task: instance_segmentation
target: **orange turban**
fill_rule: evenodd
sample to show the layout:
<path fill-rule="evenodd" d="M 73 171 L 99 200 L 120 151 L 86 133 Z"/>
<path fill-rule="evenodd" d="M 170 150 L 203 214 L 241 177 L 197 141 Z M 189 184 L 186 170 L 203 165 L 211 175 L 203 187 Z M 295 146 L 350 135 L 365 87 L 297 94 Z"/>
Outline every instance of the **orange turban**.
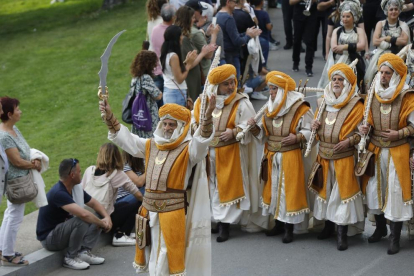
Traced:
<path fill-rule="evenodd" d="M 391 65 L 391 69 L 399 75 L 401 80 L 396 89 L 393 96 L 390 100 L 385 100 L 381 99 L 377 94 L 375 94 L 378 100 L 379 99 L 381 103 L 390 103 L 399 95 L 402 90 L 404 86 L 407 75 L 407 66 L 406 66 L 404 61 L 398 56 L 394 54 L 388 53 L 381 55 L 379 59 L 377 64 L 378 66 L 378 70 L 380 70 L 381 66 L 385 65 L 387 66 Z"/>
<path fill-rule="evenodd" d="M 209 83 L 213 85 L 217 85 L 232 77 L 233 75 L 234 79 L 236 79 L 237 73 L 236 69 L 233 65 L 229 64 L 224 64 L 226 65 L 219 66 L 210 71 L 209 75 L 208 76 Z M 236 88 L 237 86 L 237 79 L 236 81 Z"/>
<path fill-rule="evenodd" d="M 178 120 L 185 122 L 185 124 L 189 124 L 191 120 L 191 113 L 186 107 L 176 104 L 172 103 L 170 104 L 166 104 L 162 106 L 159 110 L 159 117 L 161 118 L 167 115 L 167 114 Z"/>
<path fill-rule="evenodd" d="M 341 103 L 333 106 L 335 108 L 339 109 L 346 105 L 351 99 L 355 93 L 355 91 L 357 83 L 357 78 L 352 68 L 348 65 L 344 63 L 339 63 L 334 65 L 329 69 L 328 74 L 329 79 L 331 79 L 336 73 L 334 72 L 340 71 L 346 79 L 351 85 L 351 88 L 346 99 Z"/>
<path fill-rule="evenodd" d="M 225 105 L 227 105 L 235 98 L 237 91 L 238 84 L 237 79 L 237 73 L 236 69 L 233 65 L 229 64 L 225 64 L 217 67 L 210 71 L 208 76 L 208 80 L 211 85 L 218 85 L 223 82 L 229 79 L 234 79 L 235 81 L 235 88 L 233 92 L 230 95 L 224 102 Z"/>
<path fill-rule="evenodd" d="M 268 109 L 266 112 L 267 117 L 273 118 L 277 115 L 284 104 L 285 104 L 288 92 L 296 89 L 296 84 L 294 80 L 288 75 L 282 72 L 278 71 L 270 71 L 266 76 L 266 83 L 268 84 L 277 86 L 285 90 L 284 91 L 283 97 L 281 102 L 273 112 L 269 113 Z"/>

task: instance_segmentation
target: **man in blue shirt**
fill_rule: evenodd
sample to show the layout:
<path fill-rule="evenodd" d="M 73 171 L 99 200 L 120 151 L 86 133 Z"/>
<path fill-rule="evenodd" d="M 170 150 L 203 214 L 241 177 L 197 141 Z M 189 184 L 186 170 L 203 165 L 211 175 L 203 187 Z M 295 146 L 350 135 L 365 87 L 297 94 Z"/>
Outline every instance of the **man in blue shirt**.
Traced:
<path fill-rule="evenodd" d="M 110 217 L 101 204 L 84 191 L 75 186 L 81 182 L 81 171 L 78 159 L 65 159 L 60 163 L 59 170 L 60 181 L 55 184 L 47 194 L 48 205 L 40 208 L 38 217 L 36 233 L 37 238 L 45 249 L 52 251 L 59 251 L 67 248 L 67 252 L 64 258 L 63 266 L 73 269 L 85 269 L 89 268 L 90 264 L 102 264 L 105 260 L 92 254 L 90 251 L 94 246 L 98 240 L 101 229 L 108 233 L 112 227 L 112 222 Z M 94 214 L 84 209 L 82 204 L 85 204 L 92 209 L 103 218 L 101 219 Z"/>

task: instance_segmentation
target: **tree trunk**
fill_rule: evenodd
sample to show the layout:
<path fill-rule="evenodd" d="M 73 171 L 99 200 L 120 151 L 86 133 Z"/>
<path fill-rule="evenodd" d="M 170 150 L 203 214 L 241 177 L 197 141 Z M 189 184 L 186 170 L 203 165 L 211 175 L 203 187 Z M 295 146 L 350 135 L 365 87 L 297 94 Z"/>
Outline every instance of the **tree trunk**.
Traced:
<path fill-rule="evenodd" d="M 127 0 L 104 0 L 103 3 L 102 8 L 105 9 L 110 9 L 117 5 L 124 4 L 125 4 Z"/>

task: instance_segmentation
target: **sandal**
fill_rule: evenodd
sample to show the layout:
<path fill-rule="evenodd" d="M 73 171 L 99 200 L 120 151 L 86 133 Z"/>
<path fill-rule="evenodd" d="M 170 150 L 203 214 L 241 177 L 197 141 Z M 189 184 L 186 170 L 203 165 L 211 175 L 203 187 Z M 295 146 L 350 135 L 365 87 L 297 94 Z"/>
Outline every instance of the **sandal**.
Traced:
<path fill-rule="evenodd" d="M 15 256 L 19 257 L 23 256 L 23 254 L 19 252 L 15 252 Z M 0 259 L 2 256 L 2 251 L 0 251 Z"/>
<path fill-rule="evenodd" d="M 14 255 L 15 256 L 2 256 L 1 260 L 3 266 L 11 266 L 20 265 L 25 266 L 29 264 L 29 262 L 28 261 L 23 259 L 23 257 Z"/>

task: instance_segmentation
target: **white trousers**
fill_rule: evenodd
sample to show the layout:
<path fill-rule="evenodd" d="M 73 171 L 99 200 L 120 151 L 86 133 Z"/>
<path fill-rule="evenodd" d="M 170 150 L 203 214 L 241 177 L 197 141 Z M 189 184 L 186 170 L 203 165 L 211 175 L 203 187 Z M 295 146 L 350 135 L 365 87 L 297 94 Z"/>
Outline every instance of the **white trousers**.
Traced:
<path fill-rule="evenodd" d="M 13 256 L 15 253 L 14 248 L 16 240 L 17 233 L 20 226 L 23 220 L 24 214 L 25 204 L 14 204 L 7 200 L 7 207 L 4 214 L 3 221 L 1 226 L 0 235 L 0 249 L 4 256 Z"/>

